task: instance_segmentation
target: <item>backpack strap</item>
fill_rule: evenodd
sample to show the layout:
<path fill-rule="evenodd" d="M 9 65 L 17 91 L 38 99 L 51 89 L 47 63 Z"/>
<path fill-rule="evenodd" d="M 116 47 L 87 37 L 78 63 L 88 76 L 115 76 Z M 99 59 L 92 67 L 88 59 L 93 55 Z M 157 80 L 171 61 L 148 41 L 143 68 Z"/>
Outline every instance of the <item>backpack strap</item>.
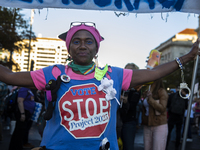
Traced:
<path fill-rule="evenodd" d="M 50 120 L 52 118 L 53 112 L 55 108 L 56 103 L 55 103 L 57 99 L 57 92 L 60 87 L 60 85 L 62 81 L 60 77 L 61 76 L 58 76 L 57 80 L 53 80 L 53 79 L 48 82 L 45 87 L 47 96 L 47 99 L 49 102 L 47 109 L 47 110 L 44 115 L 44 119 L 46 120 Z M 51 102 L 50 100 L 51 98 Z"/>
<path fill-rule="evenodd" d="M 65 74 L 65 66 L 63 65 L 52 65 L 54 66 L 50 66 L 46 68 L 44 68 L 46 72 L 45 74 L 45 78 L 47 79 L 51 78 L 50 79 L 47 83 L 45 87 L 46 91 L 46 97 L 48 101 L 48 104 L 47 109 L 44 115 L 44 119 L 46 120 L 50 120 L 52 118 L 53 112 L 55 108 L 57 97 L 57 92 L 60 87 L 60 85 L 62 81 L 60 77 L 60 75 Z M 52 71 L 54 67 L 58 67 L 61 72 L 61 73 L 57 78 L 55 81 L 55 77 L 56 78 L 54 75 L 53 77 Z M 50 74 L 50 78 L 49 76 Z"/>

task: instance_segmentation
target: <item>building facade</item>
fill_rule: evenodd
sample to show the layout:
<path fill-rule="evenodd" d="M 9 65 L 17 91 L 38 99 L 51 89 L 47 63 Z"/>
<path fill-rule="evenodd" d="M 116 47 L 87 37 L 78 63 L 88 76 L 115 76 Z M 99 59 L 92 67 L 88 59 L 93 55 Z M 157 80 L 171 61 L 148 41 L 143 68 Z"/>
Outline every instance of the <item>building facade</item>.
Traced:
<path fill-rule="evenodd" d="M 197 37 L 197 32 L 195 32 L 195 29 L 190 29 L 188 28 L 178 33 L 166 41 L 162 43 L 157 47 L 155 49 L 161 52 L 162 52 L 160 63 L 161 64 L 174 60 L 177 57 L 179 57 L 184 55 L 189 52 L 191 48 L 193 43 L 196 41 Z"/>
<path fill-rule="evenodd" d="M 29 65 L 29 71 L 31 66 L 31 61 L 35 62 L 34 63 L 33 66 L 33 70 L 37 70 L 45 67 L 48 66 L 56 64 L 65 64 L 68 53 L 66 47 L 65 42 L 57 38 L 51 38 L 37 37 L 36 40 L 32 40 L 31 42 L 31 46 L 32 48 L 30 52 Z M 178 33 L 166 41 L 162 43 L 157 47 L 155 49 L 161 52 L 162 52 L 160 63 L 161 64 L 174 60 L 177 57 L 179 57 L 189 52 L 193 43 L 196 41 L 197 37 L 197 32 L 195 32 L 195 29 L 190 29 L 188 28 Z M 20 53 L 16 52 L 13 53 L 13 61 L 19 65 L 20 71 L 27 71 L 28 59 L 28 49 L 23 49 Z M 5 57 L 5 54 L 9 59 L 9 53 L 5 53 L 5 51 L 3 52 L 6 54 L 0 53 L 1 57 Z M 29 43 L 27 39 L 22 42 Z"/>
<path fill-rule="evenodd" d="M 31 44 L 32 49 L 30 52 L 29 66 L 31 65 L 31 61 L 33 61 L 33 70 L 37 70 L 45 67 L 48 66 L 56 64 L 65 64 L 66 62 L 66 58 L 68 54 L 66 47 L 65 42 L 59 39 L 53 38 L 39 38 L 39 37 L 35 40 L 33 41 L 32 39 Z M 23 49 L 20 53 L 16 52 L 14 52 L 13 57 L 14 62 L 19 64 L 20 70 L 21 71 L 27 71 L 28 59 L 28 54 L 29 50 L 27 49 Z M 28 43 L 30 41 L 26 40 L 24 42 Z M 30 67 L 29 68 L 30 71 Z"/>

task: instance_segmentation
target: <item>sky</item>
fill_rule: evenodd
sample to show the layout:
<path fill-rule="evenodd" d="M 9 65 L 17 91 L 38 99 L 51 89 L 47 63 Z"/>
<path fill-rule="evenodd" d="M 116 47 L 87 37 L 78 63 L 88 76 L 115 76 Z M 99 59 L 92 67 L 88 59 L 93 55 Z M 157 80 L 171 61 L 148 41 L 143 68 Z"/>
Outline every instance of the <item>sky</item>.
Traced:
<path fill-rule="evenodd" d="M 60 33 L 66 32 L 69 28 L 71 22 L 77 21 L 90 22 L 94 22 L 102 37 L 104 37 L 104 41 L 101 42 L 98 57 L 99 64 L 103 65 L 107 64 L 110 65 L 124 68 L 127 63 L 134 63 L 139 66 L 140 69 L 145 69 L 147 57 L 149 56 L 150 51 L 172 37 L 177 33 L 187 28 L 191 28 L 195 29 L 198 28 L 198 14 L 181 13 L 177 12 L 163 13 L 143 14 L 127 13 L 118 17 L 113 11 L 103 11 L 85 10 L 63 9 L 43 9 L 41 10 L 35 9 L 34 20 L 32 27 L 32 31 L 35 32 L 35 35 L 42 34 L 42 37 L 57 38 Z M 21 13 L 25 14 L 25 19 L 30 19 L 31 13 L 31 9 L 24 9 Z M 118 15 L 121 12 L 117 12 Z"/>

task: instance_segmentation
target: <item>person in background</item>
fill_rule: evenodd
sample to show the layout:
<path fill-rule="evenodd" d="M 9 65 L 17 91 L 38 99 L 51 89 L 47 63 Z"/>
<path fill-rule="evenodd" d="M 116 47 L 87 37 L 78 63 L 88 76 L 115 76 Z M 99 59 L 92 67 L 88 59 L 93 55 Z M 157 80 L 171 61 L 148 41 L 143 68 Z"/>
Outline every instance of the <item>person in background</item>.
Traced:
<path fill-rule="evenodd" d="M 9 90 L 7 84 L 4 83 L 0 81 L 0 141 L 4 140 L 3 139 L 3 135 L 2 132 L 3 128 L 2 119 L 2 115 L 4 111 L 4 106 L 5 108 L 4 104 L 5 106 L 4 102 L 4 98 L 8 93 Z"/>
<path fill-rule="evenodd" d="M 195 105 L 193 102 L 190 114 L 190 117 L 188 127 L 187 139 L 185 140 L 188 142 L 192 142 L 193 141 L 192 136 L 192 124 L 194 120 L 194 112 L 192 108 L 194 108 L 194 104 Z M 185 110 L 183 122 L 184 122 L 182 128 L 182 138 L 184 136 L 184 132 L 186 120 L 187 114 L 187 110 Z M 189 104 L 189 101 L 188 102 Z"/>
<path fill-rule="evenodd" d="M 168 130 L 167 123 L 167 106 L 168 96 L 167 92 L 164 87 L 162 81 L 162 79 L 158 79 L 151 84 L 150 90 L 147 91 L 146 97 L 143 102 L 143 108 L 142 119 L 142 123 L 144 126 L 144 149 L 147 150 L 165 150 L 166 146 Z"/>
<path fill-rule="evenodd" d="M 123 123 L 121 131 L 121 135 L 123 144 L 123 150 L 134 150 L 134 142 L 135 138 L 137 121 L 136 108 L 139 100 L 141 96 L 141 92 L 140 89 L 142 86 L 137 89 L 132 88 L 126 91 L 122 91 L 121 102 L 123 107 L 119 108 L 120 115 L 120 119 L 121 117 Z M 134 70 L 139 69 L 139 67 L 133 63 L 128 63 L 125 67 L 125 69 L 129 69 Z M 126 93 L 128 94 L 124 94 L 124 92 Z M 126 99 L 124 98 L 125 96 L 126 98 Z"/>
<path fill-rule="evenodd" d="M 40 90 L 37 90 L 36 94 L 38 101 L 38 102 L 42 104 L 42 108 L 37 122 L 38 130 L 39 133 L 42 138 L 43 136 L 43 132 L 46 124 L 46 120 L 44 118 L 44 114 L 46 110 L 45 105 L 45 92 Z"/>
<path fill-rule="evenodd" d="M 9 146 L 9 150 L 21 150 L 24 148 L 33 148 L 34 146 L 32 144 L 28 143 L 28 139 L 29 131 L 32 125 L 32 121 L 31 118 L 35 108 L 35 105 L 34 96 L 32 92 L 29 88 L 21 87 L 18 92 L 18 96 L 17 101 L 18 105 L 18 109 L 16 113 L 16 123 L 14 131 L 11 138 Z"/>
<path fill-rule="evenodd" d="M 10 96 L 15 94 L 11 94 L 17 92 L 18 88 L 17 86 L 9 86 L 9 92 L 6 96 L 5 98 L 5 102 L 6 104 L 4 113 L 5 117 L 4 120 L 6 123 L 5 129 L 6 127 L 8 130 L 8 126 L 10 130 L 10 134 L 11 136 L 13 132 L 15 127 L 16 121 L 15 115 L 15 111 L 12 110 L 15 110 L 11 107 L 10 103 L 11 104 L 13 103 L 14 105 L 14 101 L 11 99 L 16 96 Z"/>
<path fill-rule="evenodd" d="M 199 98 L 195 98 L 194 101 L 195 102 L 193 107 L 194 111 L 194 119 L 195 127 L 197 130 L 199 136 L 200 138 L 200 98 L 198 97 Z"/>
<path fill-rule="evenodd" d="M 44 129 L 42 141 L 39 148 L 59 150 L 64 149 L 75 149 L 94 150 L 101 148 L 108 147 L 112 150 L 117 150 L 118 148 L 116 129 L 117 110 L 119 106 L 119 102 L 121 90 L 127 90 L 135 87 L 166 76 L 175 71 L 181 66 L 194 59 L 198 55 L 200 55 L 199 43 L 199 39 L 193 44 L 190 52 L 185 55 L 170 62 L 158 66 L 151 69 L 139 69 L 137 70 L 125 69 L 108 65 L 103 68 L 99 68 L 97 63 L 92 60 L 96 58 L 100 47 L 100 42 L 104 40 L 97 29 L 95 23 L 91 22 L 72 22 L 68 31 L 60 35 L 59 37 L 66 42 L 67 49 L 70 56 L 71 60 L 67 65 L 56 65 L 45 67 L 39 70 L 28 72 L 13 72 L 0 64 L 0 80 L 7 84 L 16 85 L 23 87 L 34 87 L 43 91 L 52 87 L 51 82 L 57 83 L 61 83 L 57 90 L 55 99 L 50 99 L 45 100 L 45 103 L 50 104 L 51 108 L 47 116 L 48 120 Z M 79 126 L 80 123 L 85 126 Z M 112 58 L 108 55 L 108 59 Z"/>
<path fill-rule="evenodd" d="M 140 128 L 140 127 L 142 123 L 142 117 L 143 103 L 143 98 L 141 97 L 136 107 L 137 109 L 136 114 L 137 118 L 136 116 L 137 120 L 137 126 L 135 127 L 139 128 Z"/>
<path fill-rule="evenodd" d="M 176 127 L 176 136 L 175 149 L 178 150 L 180 146 L 181 136 L 181 131 L 183 123 L 184 114 L 186 109 L 187 109 L 188 105 L 188 99 L 183 99 L 179 94 L 179 90 L 177 90 L 177 92 L 170 95 L 168 100 L 168 104 L 167 105 L 169 118 L 168 119 L 168 130 L 169 134 L 168 132 L 167 143 L 167 147 L 168 149 L 169 142 L 171 138 L 171 133 L 175 125 Z M 180 113 L 174 112 L 172 112 L 172 106 L 174 105 L 174 101 L 178 100 L 176 99 L 181 99 L 183 104 L 185 105 L 179 104 L 179 106 L 183 107 L 182 109 L 180 108 L 179 110 L 184 110 Z M 182 89 L 181 92 L 182 96 L 186 97 L 187 91 L 186 89 Z"/>
<path fill-rule="evenodd" d="M 123 150 L 123 144 L 122 140 L 121 131 L 123 123 L 121 117 L 120 116 L 120 112 L 118 108 L 117 113 L 117 122 L 116 126 L 117 138 L 119 150 Z"/>
<path fill-rule="evenodd" d="M 171 132 L 171 136 L 170 141 L 175 142 L 176 140 L 176 125 L 175 125 Z M 172 89 L 174 90 L 171 89 L 168 94 L 170 98 L 170 95 L 176 93 L 177 89 Z M 167 120 L 169 117 L 168 112 L 168 108 L 167 111 Z"/>

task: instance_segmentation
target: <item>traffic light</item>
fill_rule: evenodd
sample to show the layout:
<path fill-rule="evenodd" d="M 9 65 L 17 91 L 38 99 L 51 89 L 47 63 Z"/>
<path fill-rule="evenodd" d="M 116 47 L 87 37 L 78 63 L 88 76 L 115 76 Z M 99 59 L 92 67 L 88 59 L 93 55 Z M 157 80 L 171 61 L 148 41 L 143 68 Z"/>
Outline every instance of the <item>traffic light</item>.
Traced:
<path fill-rule="evenodd" d="M 34 67 L 34 60 L 31 60 L 31 64 L 30 71 L 33 71 Z"/>

